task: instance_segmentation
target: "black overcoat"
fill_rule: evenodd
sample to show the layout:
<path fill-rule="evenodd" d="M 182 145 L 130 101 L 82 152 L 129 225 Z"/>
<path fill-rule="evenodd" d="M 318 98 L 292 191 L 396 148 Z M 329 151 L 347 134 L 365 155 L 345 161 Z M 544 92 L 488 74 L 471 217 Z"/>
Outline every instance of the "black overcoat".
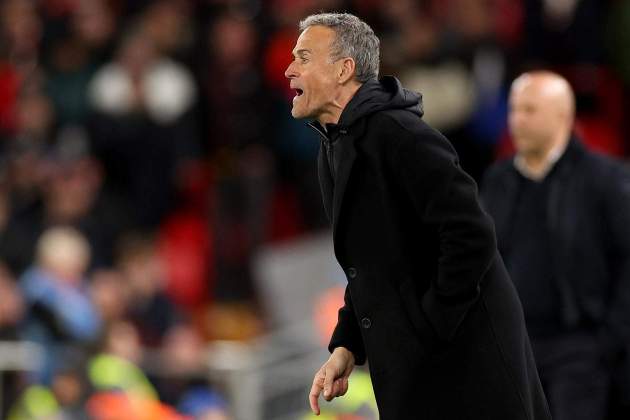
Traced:
<path fill-rule="evenodd" d="M 554 278 L 560 301 L 559 314 L 566 333 L 578 331 L 592 333 L 600 341 L 602 351 L 621 388 L 619 393 L 625 405 L 630 405 L 630 287 L 630 172 L 620 161 L 587 150 L 574 134 L 560 160 L 555 164 L 550 182 L 546 216 Z M 505 255 L 509 255 L 514 214 L 518 204 L 521 177 L 514 166 L 513 159 L 507 159 L 490 167 L 484 177 L 482 196 L 483 204 L 495 221 L 499 247 Z"/>
<path fill-rule="evenodd" d="M 415 419 L 424 420 L 537 420 L 550 418 L 530 347 L 520 303 L 497 249 L 493 223 L 480 207 L 475 182 L 460 168 L 455 150 L 443 136 L 423 122 L 419 95 L 403 89 L 396 78 L 386 77 L 364 83 L 343 111 L 338 125 L 324 128 L 316 123 L 310 124 L 323 135 L 318 163 L 324 206 L 332 223 L 335 256 L 349 279 L 344 302 L 328 350 L 343 346 L 352 351 L 359 365 L 367 359 L 381 418 L 387 420 Z"/>

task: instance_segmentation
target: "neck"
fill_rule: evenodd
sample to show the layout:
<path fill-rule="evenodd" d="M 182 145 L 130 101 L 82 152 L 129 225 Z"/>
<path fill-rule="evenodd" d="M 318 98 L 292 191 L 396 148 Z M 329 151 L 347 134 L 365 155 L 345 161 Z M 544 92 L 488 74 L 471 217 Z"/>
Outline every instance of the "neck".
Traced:
<path fill-rule="evenodd" d="M 322 113 L 317 119 L 320 124 L 325 127 L 326 124 L 337 124 L 339 121 L 343 111 L 362 85 L 362 83 L 356 82 L 348 82 L 348 85 L 343 87 L 335 98 L 331 102 L 328 110 Z"/>
<path fill-rule="evenodd" d="M 554 153 L 565 148 L 571 137 L 567 134 L 563 133 L 558 135 L 554 141 L 550 142 L 548 147 L 522 155 L 523 159 L 523 162 L 529 170 L 534 174 L 540 174 L 545 172 L 549 168 L 550 162 Z"/>

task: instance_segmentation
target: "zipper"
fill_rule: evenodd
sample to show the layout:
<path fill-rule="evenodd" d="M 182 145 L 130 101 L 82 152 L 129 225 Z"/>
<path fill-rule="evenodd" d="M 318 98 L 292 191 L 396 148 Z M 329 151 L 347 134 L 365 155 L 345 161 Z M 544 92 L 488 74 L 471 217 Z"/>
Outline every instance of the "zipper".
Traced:
<path fill-rule="evenodd" d="M 334 150 L 333 146 L 330 141 L 330 140 L 324 142 L 325 148 L 326 146 L 327 152 L 328 160 L 333 180 L 333 183 L 336 178 L 336 175 L 334 163 L 335 163 L 334 158 Z"/>
<path fill-rule="evenodd" d="M 322 142 L 326 150 L 326 153 L 333 181 L 334 182 L 336 175 L 334 165 L 334 151 L 332 146 L 331 141 L 323 131 L 319 129 L 317 125 L 311 122 L 307 124 L 318 133 L 322 138 Z"/>

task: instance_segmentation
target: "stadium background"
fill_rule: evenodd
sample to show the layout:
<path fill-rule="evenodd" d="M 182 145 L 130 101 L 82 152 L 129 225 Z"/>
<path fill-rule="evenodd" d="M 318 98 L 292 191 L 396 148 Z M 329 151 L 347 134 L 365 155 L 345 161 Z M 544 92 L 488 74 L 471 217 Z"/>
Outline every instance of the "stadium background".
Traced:
<path fill-rule="evenodd" d="M 629 151 L 628 108 L 630 71 L 630 2 L 619 0 L 87 0 L 1 0 L 0 9 L 0 408 L 3 418 L 25 418 L 170 419 L 285 419 L 308 418 L 307 393 L 313 373 L 326 356 L 324 347 L 335 317 L 345 276 L 334 263 L 317 181 L 315 160 L 320 142 L 304 123 L 289 116 L 292 95 L 283 72 L 290 61 L 299 20 L 317 11 L 350 11 L 367 21 L 381 38 L 382 74 L 393 74 L 424 95 L 426 120 L 450 137 L 465 167 L 478 181 L 487 165 L 513 151 L 506 131 L 507 97 L 510 81 L 523 70 L 542 68 L 556 70 L 568 79 L 577 93 L 577 128 L 591 148 L 622 157 Z M 355 393 L 330 407 L 329 418 L 376 418 L 369 380 L 361 370 L 353 376 Z"/>

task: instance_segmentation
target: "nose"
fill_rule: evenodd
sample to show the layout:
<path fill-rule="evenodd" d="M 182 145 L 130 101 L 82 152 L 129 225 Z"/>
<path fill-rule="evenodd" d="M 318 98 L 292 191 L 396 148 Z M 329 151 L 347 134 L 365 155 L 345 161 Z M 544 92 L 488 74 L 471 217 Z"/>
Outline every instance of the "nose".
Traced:
<path fill-rule="evenodd" d="M 289 79 L 297 77 L 297 75 L 294 69 L 294 65 L 293 67 L 294 62 L 291 62 L 285 71 L 285 77 Z"/>

